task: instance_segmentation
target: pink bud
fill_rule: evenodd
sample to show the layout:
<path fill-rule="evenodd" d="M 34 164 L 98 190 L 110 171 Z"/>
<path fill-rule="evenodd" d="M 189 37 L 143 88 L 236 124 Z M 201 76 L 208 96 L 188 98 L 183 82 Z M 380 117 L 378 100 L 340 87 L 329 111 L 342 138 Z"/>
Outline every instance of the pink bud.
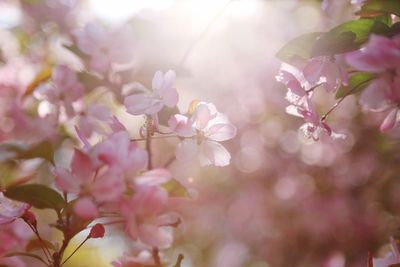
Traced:
<path fill-rule="evenodd" d="M 92 227 L 90 232 L 88 236 L 88 238 L 100 238 L 104 237 L 105 231 L 105 229 L 103 225 L 99 223 L 97 224 L 96 224 Z"/>
<path fill-rule="evenodd" d="M 37 226 L 37 221 L 35 215 L 31 211 L 27 210 L 26 210 L 24 214 L 21 217 L 24 221 L 30 224 L 36 228 Z"/>

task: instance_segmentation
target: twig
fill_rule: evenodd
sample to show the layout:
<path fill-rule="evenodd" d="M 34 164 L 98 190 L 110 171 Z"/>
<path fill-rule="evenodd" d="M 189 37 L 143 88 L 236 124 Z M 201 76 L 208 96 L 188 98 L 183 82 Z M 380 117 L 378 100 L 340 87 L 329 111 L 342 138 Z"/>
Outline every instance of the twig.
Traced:
<path fill-rule="evenodd" d="M 181 264 L 184 258 L 183 254 L 179 254 L 176 262 L 174 266 L 172 267 L 181 267 Z"/>

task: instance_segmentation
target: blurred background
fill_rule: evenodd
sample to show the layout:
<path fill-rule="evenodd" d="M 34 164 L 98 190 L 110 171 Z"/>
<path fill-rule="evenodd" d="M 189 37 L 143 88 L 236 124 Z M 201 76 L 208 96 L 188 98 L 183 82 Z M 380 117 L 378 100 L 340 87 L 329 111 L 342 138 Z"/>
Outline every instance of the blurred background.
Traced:
<path fill-rule="evenodd" d="M 102 0 L 77 1 L 67 0 L 51 1 L 29 0 L 21 1 L 3 0 L 0 4 L 0 23 L 3 35 L 18 25 L 28 32 L 49 31 L 54 23 L 66 32 L 82 28 L 85 22 L 97 20 L 108 26 L 128 24 L 132 27 L 135 55 L 134 70 L 130 75 L 130 80 L 148 83 L 156 70 L 174 69 L 177 73 L 177 87 L 180 95 L 179 108 L 185 112 L 193 98 L 213 103 L 238 127 L 238 136 L 225 144 L 232 153 L 232 164 L 226 168 L 187 166 L 174 162 L 169 166 L 174 176 L 193 190 L 193 198 L 185 200 L 177 199 L 174 208 L 182 214 L 183 224 L 176 231 L 174 247 L 165 253 L 172 263 L 179 252 L 185 254 L 182 267 L 351 267 L 366 266 L 368 250 L 376 255 L 385 255 L 388 238 L 398 232 L 400 207 L 399 144 L 397 136 L 382 135 L 378 130 L 379 114 L 362 114 L 355 98 L 349 96 L 330 117 L 328 121 L 334 130 L 347 135 L 345 140 L 322 140 L 316 144 L 304 139 L 297 130 L 303 122 L 286 114 L 285 88 L 274 80 L 280 65 L 274 54 L 289 40 L 304 32 L 322 31 L 350 18 L 356 7 L 347 0 L 330 1 L 330 6 L 323 10 L 320 1 L 280 0 Z M 69 266 L 110 266 L 109 262 L 121 255 L 123 249 L 132 245 L 121 237 L 108 235 L 101 243 L 94 243 L 71 261 Z M 156 141 L 165 152 L 155 155 L 156 164 L 162 165 L 173 152 L 174 142 Z M 332 95 L 322 92 L 315 95 L 321 111 L 328 110 L 335 100 Z M 122 109 L 117 111 L 128 127 L 130 118 Z M 20 11 L 30 9 L 31 18 Z M 72 13 L 78 20 L 67 20 Z"/>

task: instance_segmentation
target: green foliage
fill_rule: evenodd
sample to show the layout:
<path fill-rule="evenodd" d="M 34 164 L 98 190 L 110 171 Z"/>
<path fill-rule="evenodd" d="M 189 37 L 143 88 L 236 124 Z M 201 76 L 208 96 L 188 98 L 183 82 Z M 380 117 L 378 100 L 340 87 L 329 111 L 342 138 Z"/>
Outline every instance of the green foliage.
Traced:
<path fill-rule="evenodd" d="M 395 15 L 400 16 L 400 1 L 396 0 L 370 0 L 365 3 L 361 8 L 361 10 L 356 14 L 358 15 L 365 16 L 384 13 L 394 14 Z"/>
<path fill-rule="evenodd" d="M 336 98 L 341 98 L 360 92 L 368 86 L 369 84 L 375 77 L 373 74 L 365 72 L 357 72 L 350 77 L 348 86 L 343 86 L 343 85 L 338 89 L 336 94 Z"/>
<path fill-rule="evenodd" d="M 309 33 L 301 35 L 298 37 L 290 41 L 284 46 L 280 49 L 276 55 L 278 58 L 285 62 L 289 62 L 294 59 L 298 58 L 303 59 L 307 59 L 311 57 L 311 51 L 314 44 L 317 39 L 322 33 L 318 32 L 312 32 L 314 33 Z"/>
<path fill-rule="evenodd" d="M 400 27 L 389 27 L 386 20 L 383 23 L 384 17 L 379 17 L 375 19 L 360 19 L 346 22 L 338 26 L 327 32 L 323 33 L 316 32 L 304 34 L 290 41 L 278 51 L 277 56 L 280 59 L 285 62 L 289 62 L 294 59 L 308 59 L 312 57 L 323 56 L 328 56 L 352 51 L 361 47 L 368 39 L 371 34 L 386 35 L 388 36 L 393 35 L 394 30 Z"/>
<path fill-rule="evenodd" d="M 47 160 L 52 163 L 53 163 L 54 154 L 54 150 L 53 146 L 51 142 L 46 140 L 30 146 L 29 145 L 13 142 L 0 144 L 0 161 L 5 161 L 15 159 L 25 159 L 42 158 Z"/>
<path fill-rule="evenodd" d="M 321 35 L 316 41 L 313 46 L 311 55 L 314 57 L 318 56 L 340 54 L 358 49 L 362 44 L 366 42 L 372 33 L 382 35 L 388 34 L 390 31 L 390 27 L 378 20 L 368 19 L 360 19 L 346 22 Z"/>
<path fill-rule="evenodd" d="M 54 209 L 59 213 L 64 206 L 64 199 L 59 193 L 47 186 L 39 184 L 28 184 L 26 185 L 12 186 L 8 188 L 4 194 L 8 198 L 30 204 L 34 207 L 40 209 Z"/>

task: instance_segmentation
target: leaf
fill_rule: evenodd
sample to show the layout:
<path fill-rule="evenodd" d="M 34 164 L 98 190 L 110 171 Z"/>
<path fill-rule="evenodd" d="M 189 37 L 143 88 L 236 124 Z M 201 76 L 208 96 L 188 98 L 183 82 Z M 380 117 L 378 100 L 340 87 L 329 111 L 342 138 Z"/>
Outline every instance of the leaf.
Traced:
<path fill-rule="evenodd" d="M 47 186 L 39 184 L 27 184 L 29 185 L 12 186 L 7 189 L 4 194 L 8 198 L 30 204 L 36 208 L 41 209 L 45 209 L 47 208 L 56 210 L 59 213 L 64 206 L 64 199 L 59 193 Z"/>
<path fill-rule="evenodd" d="M 55 251 L 56 249 L 54 245 L 50 242 L 48 240 L 42 239 L 42 243 L 39 239 L 34 239 L 30 240 L 26 247 L 26 251 L 28 252 L 36 250 L 42 249 L 42 246 L 44 246 L 50 249 Z"/>
<path fill-rule="evenodd" d="M 18 156 L 19 159 L 24 159 L 41 158 L 45 159 L 52 163 L 55 163 L 53 162 L 54 156 L 54 150 L 53 146 L 51 142 L 47 140 L 45 140 L 19 153 Z"/>
<path fill-rule="evenodd" d="M 80 50 L 76 45 L 65 45 L 65 44 L 62 46 L 79 57 L 84 59 L 88 58 L 88 55 L 87 55 Z"/>
<path fill-rule="evenodd" d="M 361 10 L 356 13 L 356 14 L 361 16 L 370 14 L 374 12 L 379 13 L 386 13 L 393 14 L 399 16 L 400 16 L 400 1 L 396 0 L 368 0 L 361 8 Z"/>
<path fill-rule="evenodd" d="M 285 62 L 289 62 L 293 59 L 299 58 L 306 59 L 310 58 L 311 54 L 311 50 L 317 38 L 323 33 L 319 32 L 313 32 L 311 33 L 304 34 L 290 41 L 279 50 L 276 55 L 278 58 Z"/>
<path fill-rule="evenodd" d="M 168 126 L 168 121 L 172 115 L 179 114 L 180 112 L 177 106 L 171 108 L 166 106 L 158 113 L 159 124 L 164 126 Z"/>
<path fill-rule="evenodd" d="M 90 90 L 104 85 L 104 81 L 100 78 L 97 76 L 87 72 L 81 72 L 78 74 L 78 78 L 81 83 L 85 85 L 85 87 L 89 89 Z"/>
<path fill-rule="evenodd" d="M 0 144 L 0 161 L 5 161 L 15 159 L 25 159 L 42 158 L 47 160 L 53 164 L 54 151 L 53 147 L 50 141 L 45 140 L 36 144 L 29 146 L 25 144 L 14 142 L 8 142 Z"/>
<path fill-rule="evenodd" d="M 51 78 L 52 72 L 52 67 L 50 64 L 46 64 L 42 69 L 36 76 L 31 83 L 29 83 L 23 95 L 24 97 L 31 94 L 41 83 L 45 82 Z"/>
<path fill-rule="evenodd" d="M 373 80 L 375 77 L 373 74 L 365 72 L 357 72 L 349 78 L 349 85 L 347 86 L 343 86 L 343 85 L 338 89 L 335 97 L 338 99 L 341 98 L 346 97 L 346 96 L 360 92 L 368 86 L 369 82 Z"/>
<path fill-rule="evenodd" d="M 390 27 L 382 22 L 377 20 L 369 19 L 360 19 L 346 22 L 319 36 L 313 46 L 311 54 L 312 57 L 330 55 L 352 51 L 359 48 L 362 44 L 366 42 L 372 33 L 383 35 L 390 33 Z"/>
<path fill-rule="evenodd" d="M 179 182 L 175 179 L 171 179 L 171 180 L 161 186 L 169 193 L 169 196 L 174 197 L 189 197 L 189 194 L 186 188 Z"/>

